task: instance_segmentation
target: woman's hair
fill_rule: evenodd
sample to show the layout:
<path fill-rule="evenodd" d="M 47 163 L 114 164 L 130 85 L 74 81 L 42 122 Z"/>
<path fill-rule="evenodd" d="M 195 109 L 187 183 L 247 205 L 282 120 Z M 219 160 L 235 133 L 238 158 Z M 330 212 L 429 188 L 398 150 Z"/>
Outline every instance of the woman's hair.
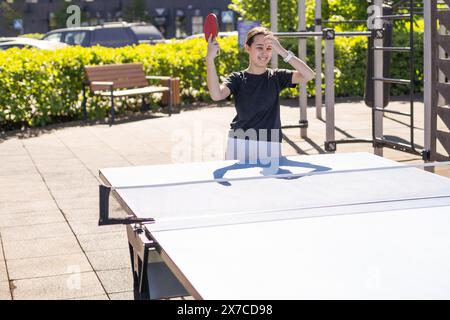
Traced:
<path fill-rule="evenodd" d="M 265 27 L 254 27 L 247 33 L 246 44 L 249 46 L 251 46 L 254 41 L 254 38 L 258 35 L 269 35 L 273 33 Z"/>

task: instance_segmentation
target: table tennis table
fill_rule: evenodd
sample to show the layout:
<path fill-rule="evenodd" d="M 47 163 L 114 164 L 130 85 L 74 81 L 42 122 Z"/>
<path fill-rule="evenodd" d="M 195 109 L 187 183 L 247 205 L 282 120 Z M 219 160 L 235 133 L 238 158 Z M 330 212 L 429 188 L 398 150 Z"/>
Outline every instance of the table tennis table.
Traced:
<path fill-rule="evenodd" d="M 226 161 L 141 166 L 100 169 L 100 224 L 126 223 L 134 281 L 135 298 L 140 299 L 157 299 L 189 295 L 197 299 L 415 299 L 450 299 L 450 179 L 413 167 L 367 153 L 341 153 L 333 154 L 290 156 L 280 158 L 276 175 L 265 165 Z M 117 220 L 109 217 L 109 198 L 112 193 L 128 216 Z"/>

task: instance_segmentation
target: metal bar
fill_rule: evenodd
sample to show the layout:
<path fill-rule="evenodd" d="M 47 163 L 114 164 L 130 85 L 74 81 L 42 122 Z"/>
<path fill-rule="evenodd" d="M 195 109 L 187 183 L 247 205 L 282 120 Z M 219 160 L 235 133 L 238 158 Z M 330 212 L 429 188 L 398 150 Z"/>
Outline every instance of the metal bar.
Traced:
<path fill-rule="evenodd" d="M 128 224 L 148 222 L 154 222 L 154 218 L 138 218 L 134 216 L 128 216 L 124 218 L 109 218 L 109 199 L 112 188 L 109 186 L 103 185 L 99 185 L 99 218 L 98 225 L 100 226 L 107 225 Z"/>
<path fill-rule="evenodd" d="M 372 32 L 370 31 L 346 31 L 344 32 L 336 32 L 335 35 L 338 36 L 372 36 Z"/>
<path fill-rule="evenodd" d="M 322 37 L 315 37 L 315 74 L 316 72 L 315 81 L 315 95 L 316 117 L 318 119 L 322 119 L 322 109 L 323 105 L 322 88 Z M 322 32 L 322 26 L 319 22 L 320 22 L 322 17 L 321 4 L 321 0 L 315 0 L 315 19 L 316 23 L 315 28 L 315 32 Z"/>
<path fill-rule="evenodd" d="M 321 21 L 325 24 L 331 24 L 348 23 L 367 23 L 367 20 L 333 20 L 323 20 Z"/>
<path fill-rule="evenodd" d="M 398 52 L 408 52 L 412 49 L 409 47 L 373 47 L 373 50 L 389 51 Z"/>
<path fill-rule="evenodd" d="M 109 217 L 109 197 L 111 189 L 108 187 L 103 185 L 99 185 L 99 223 L 97 224 L 102 225 L 104 221 L 108 221 Z"/>
<path fill-rule="evenodd" d="M 336 144 L 342 144 L 359 143 L 371 143 L 374 141 L 370 139 L 351 138 L 350 138 L 349 139 L 345 139 L 332 141 Z"/>
<path fill-rule="evenodd" d="M 381 19 L 391 20 L 395 20 L 410 19 L 411 15 L 412 14 L 400 14 L 398 15 L 392 15 L 380 16 Z"/>
<path fill-rule="evenodd" d="M 374 100 L 372 110 L 372 120 L 373 124 L 372 133 L 374 142 L 377 137 L 383 137 L 383 114 L 379 112 L 377 113 L 375 112 L 375 108 L 382 108 L 383 104 L 384 84 L 380 81 L 374 81 Z M 374 78 L 383 78 L 383 56 L 385 54 L 381 51 L 374 51 Z M 382 21 L 379 16 L 382 15 L 382 10 L 383 0 L 374 0 L 374 6 L 380 10 L 375 10 L 375 31 L 383 28 Z M 383 47 L 383 39 L 375 36 L 374 43 L 374 47 Z M 374 153 L 379 156 L 383 156 L 383 147 L 374 146 Z"/>
<path fill-rule="evenodd" d="M 285 37 L 288 38 L 308 38 L 317 37 L 321 37 L 324 35 L 320 32 L 300 31 L 296 32 L 278 32 L 274 33 L 275 36 L 281 38 Z M 338 36 L 372 36 L 372 32 L 368 31 L 347 31 L 345 32 L 336 32 L 335 35 Z"/>
<path fill-rule="evenodd" d="M 334 77 L 334 38 L 332 39 L 325 39 L 325 94 L 326 116 L 326 140 L 327 142 L 335 140 L 335 112 L 334 108 L 335 102 Z M 324 29 L 324 32 L 328 29 Z"/>
<path fill-rule="evenodd" d="M 385 147 L 391 148 L 392 149 L 401 151 L 421 156 L 423 151 L 420 151 L 410 145 L 409 145 L 402 143 L 384 139 L 375 139 L 374 142 L 381 144 Z M 423 167 L 427 167 L 426 165 Z"/>
<path fill-rule="evenodd" d="M 410 142 L 413 149 L 414 149 L 414 89 L 415 91 L 414 82 L 415 75 L 414 62 L 414 15 L 413 11 L 414 9 L 414 5 L 413 0 L 410 0 L 410 18 L 409 22 L 410 26 L 410 33 L 409 40 L 411 49 L 409 53 L 409 60 L 410 82 L 410 138 Z"/>
<path fill-rule="evenodd" d="M 273 33 L 277 33 L 278 29 L 277 18 L 278 20 L 278 0 L 270 0 L 270 29 Z M 278 67 L 278 54 L 273 54 L 271 60 L 271 65 L 273 69 L 279 68 Z"/>
<path fill-rule="evenodd" d="M 301 84 L 299 87 L 299 100 L 300 122 L 307 121 L 307 95 L 306 84 Z M 306 32 L 306 0 L 298 0 L 298 32 Z M 298 45 L 299 59 L 306 62 L 307 56 L 307 45 L 306 38 L 298 38 Z M 307 128 L 301 126 L 300 131 L 300 138 L 307 138 Z"/>
<path fill-rule="evenodd" d="M 397 111 L 383 108 L 375 108 L 375 111 L 383 112 L 388 113 L 401 115 L 410 117 L 411 115 L 412 114 Z"/>
<path fill-rule="evenodd" d="M 308 122 L 307 120 L 301 121 L 300 119 L 299 124 L 287 125 L 283 125 L 282 127 L 283 129 L 296 128 L 308 128 Z"/>
<path fill-rule="evenodd" d="M 149 254 L 149 250 L 146 248 L 144 248 L 143 253 L 142 261 L 141 262 L 142 264 L 139 271 L 140 271 L 139 280 L 139 293 L 140 291 L 142 297 L 146 298 L 151 299 L 151 293 L 149 289 L 147 277 L 148 259 Z"/>
<path fill-rule="evenodd" d="M 305 31 L 303 32 L 274 32 L 274 35 L 281 38 L 283 37 L 292 38 L 304 38 L 321 37 L 323 33 L 319 32 L 309 32 Z"/>
<path fill-rule="evenodd" d="M 373 80 L 379 82 L 383 82 L 399 84 L 407 84 L 409 85 L 411 81 L 406 79 L 395 79 L 391 78 L 377 77 L 373 77 Z"/>
<path fill-rule="evenodd" d="M 423 41 L 424 55 L 424 63 L 423 61 L 424 69 L 424 149 L 430 151 L 431 158 L 435 151 L 435 134 L 432 133 L 432 128 L 434 127 L 432 118 L 434 106 L 433 105 L 434 100 L 433 97 L 433 79 L 434 75 L 433 68 L 433 51 L 434 47 L 433 24 L 433 11 L 436 6 L 436 0 L 432 0 L 424 2 L 424 37 Z"/>
<path fill-rule="evenodd" d="M 443 71 L 439 68 L 438 71 L 438 79 L 439 83 L 444 83 L 446 77 Z M 441 46 L 439 46 L 438 53 L 438 58 L 440 58 L 444 59 L 445 57 L 446 52 L 445 51 Z M 437 104 L 440 106 L 445 105 L 445 101 L 444 97 L 440 94 L 438 94 L 438 99 Z M 439 32 L 437 32 L 441 35 L 447 34 L 445 29 L 446 29 L 442 23 L 440 25 Z"/>

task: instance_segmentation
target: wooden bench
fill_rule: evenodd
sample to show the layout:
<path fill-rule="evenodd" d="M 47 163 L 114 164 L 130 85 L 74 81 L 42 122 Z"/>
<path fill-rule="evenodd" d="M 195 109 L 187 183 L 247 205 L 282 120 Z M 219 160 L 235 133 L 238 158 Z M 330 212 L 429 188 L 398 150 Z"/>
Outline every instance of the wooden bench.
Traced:
<path fill-rule="evenodd" d="M 115 115 L 114 102 L 114 98 L 118 97 L 135 96 L 143 96 L 143 104 L 145 104 L 145 96 L 154 93 L 168 93 L 168 111 L 170 116 L 172 112 L 173 97 L 172 80 L 173 78 L 165 76 L 146 76 L 144 72 L 143 65 L 138 63 L 131 63 L 129 64 L 106 65 L 94 66 L 87 66 L 84 68 L 85 74 L 85 80 L 83 86 L 83 110 L 85 119 L 87 119 L 86 100 L 86 87 L 89 87 L 90 94 L 105 97 L 109 97 L 111 102 L 110 115 L 110 124 L 114 124 Z M 166 86 L 153 86 L 148 84 L 150 79 L 164 80 L 168 85 Z"/>

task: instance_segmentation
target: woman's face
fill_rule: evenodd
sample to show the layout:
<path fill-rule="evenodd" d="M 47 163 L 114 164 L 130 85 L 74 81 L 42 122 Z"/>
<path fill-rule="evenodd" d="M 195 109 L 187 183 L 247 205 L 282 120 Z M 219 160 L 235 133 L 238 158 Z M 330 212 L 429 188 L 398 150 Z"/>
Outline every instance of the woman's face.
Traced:
<path fill-rule="evenodd" d="M 261 34 L 254 37 L 254 40 L 250 47 L 246 43 L 245 47 L 247 52 L 249 56 L 250 61 L 255 65 L 259 67 L 266 67 L 271 59 L 272 55 L 272 43 L 270 39 L 264 40 L 265 35 Z"/>

